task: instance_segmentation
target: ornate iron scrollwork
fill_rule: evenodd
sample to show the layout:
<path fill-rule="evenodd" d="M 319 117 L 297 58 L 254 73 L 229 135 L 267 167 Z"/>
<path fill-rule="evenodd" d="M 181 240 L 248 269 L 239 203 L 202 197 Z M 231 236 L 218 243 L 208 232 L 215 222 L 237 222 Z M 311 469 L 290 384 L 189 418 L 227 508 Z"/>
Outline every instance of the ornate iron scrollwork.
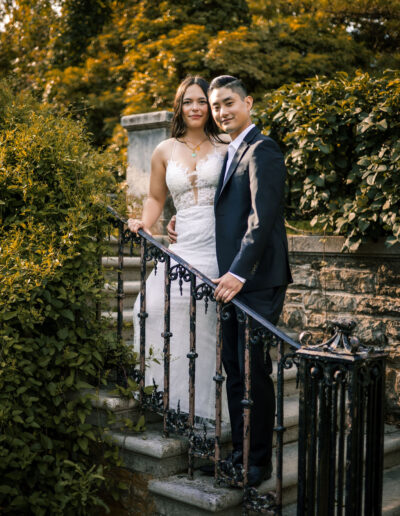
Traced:
<path fill-rule="evenodd" d="M 338 385 L 340 384 L 344 384 L 347 380 L 347 372 L 348 372 L 346 368 L 341 366 L 338 366 L 336 370 L 334 371 L 333 376 L 333 383 Z"/>
<path fill-rule="evenodd" d="M 165 253 L 160 249 L 153 245 L 149 245 L 151 246 L 147 246 L 145 252 L 144 257 L 145 261 L 149 262 L 152 261 L 154 262 L 154 273 L 156 276 L 157 272 L 157 266 L 159 262 L 161 263 L 165 263 L 166 257 Z"/>
<path fill-rule="evenodd" d="M 233 465 L 232 460 L 219 460 L 219 476 L 217 480 L 219 484 L 225 484 L 232 487 L 243 487 L 243 483 L 244 473 L 243 465 Z"/>
<path fill-rule="evenodd" d="M 312 363 L 311 365 L 310 363 L 309 372 L 310 376 L 314 379 L 318 379 L 323 378 L 324 374 L 323 369 L 319 363 Z"/>
<path fill-rule="evenodd" d="M 266 343 L 270 339 L 272 334 L 271 333 L 267 328 L 261 327 L 256 327 L 258 328 L 251 329 L 250 332 L 250 340 L 251 344 L 253 344 Z"/>
<path fill-rule="evenodd" d="M 282 367 L 287 370 L 291 369 L 294 365 L 299 366 L 299 359 L 295 352 L 290 352 L 283 356 L 281 360 Z"/>
<path fill-rule="evenodd" d="M 142 403 L 143 407 L 162 416 L 163 412 L 163 391 L 157 391 L 157 385 L 153 378 L 153 388 L 150 394 L 146 393 L 146 388 L 142 389 Z"/>
<path fill-rule="evenodd" d="M 179 284 L 180 294 L 183 295 L 183 291 L 182 286 L 183 286 L 183 282 L 189 282 L 191 278 L 190 275 L 191 275 L 190 271 L 180 264 L 178 264 L 171 267 L 169 273 L 169 277 L 171 281 L 176 281 L 179 277 Z"/>
<path fill-rule="evenodd" d="M 356 325 L 353 321 L 340 320 L 328 323 L 333 335 L 323 342 L 313 345 L 310 333 L 301 335 L 302 347 L 297 353 L 300 361 L 301 381 L 303 388 L 300 395 L 299 432 L 299 467 L 298 512 L 314 514 L 316 509 L 321 514 L 333 513 L 345 506 L 348 513 L 354 514 L 361 511 L 361 499 L 372 513 L 380 513 L 382 505 L 381 494 L 377 486 L 382 485 L 384 417 L 384 385 L 385 353 L 374 353 L 374 348 L 361 345 L 358 339 L 351 335 Z M 311 485 L 317 486 L 312 494 L 307 487 Z M 326 453 L 319 452 L 325 449 Z"/>
<path fill-rule="evenodd" d="M 278 348 L 281 343 L 283 343 L 283 340 L 279 337 L 270 332 L 269 331 L 269 336 L 266 343 L 269 348 L 274 347 Z"/>
<path fill-rule="evenodd" d="M 215 447 L 215 439 L 211 437 L 207 437 L 207 427 L 205 423 L 203 426 L 203 434 L 201 435 L 197 433 L 192 430 L 189 435 L 189 441 L 194 455 L 201 458 L 209 458 L 214 457 Z"/>
<path fill-rule="evenodd" d="M 127 375 L 128 377 L 133 379 L 137 384 L 139 384 L 143 378 L 144 375 L 141 372 L 139 368 L 138 370 L 135 366 L 127 371 Z"/>
<path fill-rule="evenodd" d="M 214 301 L 215 301 L 214 294 L 214 290 L 212 287 L 205 283 L 200 283 L 195 289 L 195 294 L 194 292 L 195 298 L 196 300 L 200 300 L 204 299 L 205 303 L 205 313 L 207 313 L 209 300 Z"/>
<path fill-rule="evenodd" d="M 125 244 L 130 242 L 136 245 L 140 245 L 141 239 L 140 235 L 133 232 L 129 229 L 125 229 L 122 234 L 122 242 Z"/>
<path fill-rule="evenodd" d="M 260 326 L 250 330 L 250 343 L 255 344 L 262 342 L 268 352 L 272 347 L 278 347 L 282 340 L 281 338 L 274 334 L 267 328 Z"/>
<path fill-rule="evenodd" d="M 274 493 L 268 493 L 264 495 L 260 495 L 255 488 L 246 488 L 244 494 L 244 505 L 246 509 L 254 512 L 263 513 L 267 512 L 270 514 L 277 514 L 277 509 L 276 498 Z"/>
<path fill-rule="evenodd" d="M 348 371 L 346 367 L 342 365 L 338 364 L 322 364 L 323 370 L 323 382 L 326 387 L 331 387 L 335 385 L 339 385 L 345 383 L 347 379 L 347 375 Z M 318 364 L 321 366 L 321 363 Z"/>
<path fill-rule="evenodd" d="M 220 315 L 222 320 L 225 321 L 229 320 L 231 318 L 232 310 L 233 305 L 230 303 L 228 303 L 221 306 Z"/>
<path fill-rule="evenodd" d="M 177 411 L 171 409 L 167 412 L 166 425 L 167 431 L 175 433 L 179 435 L 187 435 L 189 429 L 188 418 L 188 414 L 180 411 L 180 402 L 178 401 Z"/>
<path fill-rule="evenodd" d="M 311 332 L 305 331 L 303 332 L 301 332 L 299 336 L 299 340 L 300 344 L 304 347 L 311 346 L 312 344 L 312 340 L 313 336 L 312 336 Z"/>
<path fill-rule="evenodd" d="M 246 321 L 247 317 L 246 313 L 242 310 L 238 310 L 236 315 L 237 319 L 238 322 L 244 324 Z"/>

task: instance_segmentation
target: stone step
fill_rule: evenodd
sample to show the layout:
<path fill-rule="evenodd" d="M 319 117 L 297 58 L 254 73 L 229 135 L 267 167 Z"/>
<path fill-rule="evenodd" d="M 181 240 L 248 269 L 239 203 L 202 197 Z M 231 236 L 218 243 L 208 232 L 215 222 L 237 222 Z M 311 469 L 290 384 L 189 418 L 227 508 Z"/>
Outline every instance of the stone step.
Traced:
<path fill-rule="evenodd" d="M 119 446 L 126 468 L 142 473 L 151 474 L 156 477 L 162 477 L 175 474 L 187 470 L 188 464 L 188 441 L 186 437 L 172 435 L 166 439 L 162 434 L 162 422 L 160 417 L 150 413 L 146 413 L 146 430 L 140 433 L 119 429 L 114 425 L 109 434 L 115 443 Z M 285 399 L 284 412 L 284 424 L 287 430 L 284 434 L 284 443 L 295 442 L 298 435 L 298 396 L 293 396 Z M 134 412 L 134 405 L 123 402 L 120 406 L 114 398 L 107 399 L 107 395 L 103 395 L 95 405 L 98 409 L 94 411 L 98 418 L 101 411 L 99 406 L 100 402 L 107 406 L 116 413 L 116 419 L 123 424 L 123 417 L 131 417 L 135 424 L 139 417 L 139 411 Z M 230 428 L 229 424 L 224 423 L 222 433 L 223 454 L 226 454 L 231 442 Z M 207 437 L 213 438 L 214 428 L 210 426 L 207 430 Z M 195 466 L 202 464 L 204 460 L 195 458 Z M 104 425 L 105 415 L 97 420 Z M 203 428 L 199 425 L 197 432 L 203 434 Z M 96 424 L 95 420 L 91 419 L 92 423 Z M 149 415 L 152 422 L 148 422 Z M 159 421 L 154 422 L 157 417 Z"/>
<path fill-rule="evenodd" d="M 113 235 L 111 235 L 107 240 L 106 245 L 107 243 L 108 248 L 108 252 L 110 255 L 117 256 L 119 247 L 117 237 Z M 124 249 L 124 255 L 130 255 L 130 246 L 125 244 Z M 137 247 L 135 247 L 133 252 L 137 253 Z"/>
<path fill-rule="evenodd" d="M 118 239 L 112 234 L 107 240 L 108 250 L 109 254 L 113 256 L 117 256 L 119 247 L 118 244 Z M 154 238 L 160 243 L 166 247 L 169 245 L 168 238 L 166 235 L 153 235 Z M 124 255 L 130 256 L 130 245 L 126 244 L 124 246 Z M 140 251 L 139 246 L 133 246 L 133 255 L 139 255 Z"/>
<path fill-rule="evenodd" d="M 120 430 L 124 428 L 127 419 L 134 425 L 137 423 L 142 413 L 139 406 L 139 402 L 135 399 L 128 399 L 122 398 L 111 388 L 108 390 L 103 389 L 97 390 L 87 390 L 91 395 L 91 402 L 93 410 L 89 417 L 88 422 L 95 425 L 104 427 L 108 426 L 114 430 Z M 162 417 L 152 412 L 147 412 L 145 416 L 146 425 L 156 423 L 161 424 Z M 109 413 L 112 413 L 114 421 L 110 426 L 108 419 Z"/>
<path fill-rule="evenodd" d="M 122 275 L 124 281 L 140 281 L 140 256 L 124 256 L 123 262 L 123 266 Z M 113 281 L 117 281 L 118 256 L 106 256 L 102 258 L 102 266 L 104 270 L 105 274 L 107 280 Z M 147 267 L 146 271 L 148 277 L 153 268 L 153 262 L 151 261 L 147 263 Z"/>
<path fill-rule="evenodd" d="M 384 464 L 385 468 L 390 468 L 400 465 L 400 430 L 394 425 L 385 425 L 385 438 L 384 445 L 385 453 Z"/>
<path fill-rule="evenodd" d="M 129 419 L 131 425 L 135 425 L 138 421 L 141 415 L 139 403 L 136 399 L 129 399 L 123 398 L 111 389 L 107 390 L 103 389 L 96 390 L 90 389 L 82 391 L 91 395 L 92 412 L 88 418 L 87 422 L 97 426 L 108 427 L 117 430 L 125 427 L 125 421 Z M 162 421 L 162 417 L 149 411 L 146 415 L 146 423 L 156 423 L 160 424 Z M 112 414 L 114 420 L 110 425 L 109 414 Z"/>
<path fill-rule="evenodd" d="M 139 417 L 138 402 L 133 399 L 124 399 L 117 395 L 109 391 L 103 390 L 93 391 L 95 390 L 88 390 L 84 392 L 92 394 L 91 401 L 93 409 L 91 414 L 87 419 L 88 423 L 103 427 L 110 426 L 108 417 L 108 413 L 112 413 L 115 421 L 111 424 L 111 428 L 120 428 L 123 426 L 125 419 L 129 419 L 135 425 Z"/>
<path fill-rule="evenodd" d="M 163 437 L 162 430 L 162 425 L 158 423 L 147 424 L 145 431 L 141 433 L 110 431 L 110 436 L 114 442 L 120 448 L 120 454 L 127 469 L 144 474 L 149 474 L 156 478 L 170 476 L 182 472 L 186 472 L 188 467 L 188 442 L 187 438 L 178 436 Z M 229 426 L 225 424 L 222 431 L 221 442 L 224 453 L 226 453 L 230 445 L 230 430 Z M 204 460 L 195 458 L 195 468 L 204 463 Z M 207 436 L 212 437 L 211 429 Z M 200 428 L 198 432 L 203 432 Z"/>
<path fill-rule="evenodd" d="M 128 307 L 132 310 L 136 299 L 140 291 L 140 280 L 134 280 L 132 281 L 124 281 L 124 296 L 123 301 L 124 307 Z M 110 311 L 117 311 L 117 284 L 116 280 L 111 282 L 106 282 L 104 286 L 103 291 L 106 295 L 106 302 L 104 305 L 104 309 Z"/>
<path fill-rule="evenodd" d="M 214 479 L 203 475 L 195 470 L 194 479 L 190 480 L 186 474 L 177 475 L 167 478 L 150 480 L 148 488 L 154 499 L 157 515 L 192 516 L 197 516 L 209 514 L 218 514 L 218 516 L 242 515 L 241 503 L 242 499 L 242 491 L 238 489 L 215 486 Z M 289 503 L 294 502 L 297 492 L 297 443 L 292 443 L 284 446 L 284 466 L 283 499 Z M 271 479 L 262 483 L 258 491 L 263 494 L 275 489 L 276 479 L 274 473 Z"/>
<path fill-rule="evenodd" d="M 400 497 L 399 493 L 400 479 L 400 467 L 399 465 L 384 471 L 383 482 L 383 497 L 382 516 L 400 516 Z"/>
<path fill-rule="evenodd" d="M 151 480 L 148 485 L 149 491 L 153 496 L 158 516 L 173 514 L 177 516 L 201 516 L 215 514 L 219 516 L 241 515 L 241 508 L 242 492 L 238 489 L 215 487 L 212 479 L 195 472 L 194 480 L 190 480 L 185 474 L 176 475 L 168 478 Z M 297 443 L 291 443 L 284 446 L 283 451 L 283 480 L 282 493 L 284 506 L 289 506 L 295 502 L 297 494 L 297 464 L 298 450 Z M 397 461 L 396 472 L 387 473 L 385 477 L 393 488 L 394 482 L 398 477 L 400 445 L 400 430 L 387 429 L 385 436 L 385 453 L 384 460 L 385 468 L 393 468 L 393 463 Z M 262 483 L 258 489 L 261 495 L 275 489 L 276 479 L 274 473 L 271 479 Z M 398 502 L 388 488 L 386 488 L 387 503 L 388 511 L 397 509 Z M 394 511 L 386 514 L 396 514 Z M 398 483 L 395 491 L 398 492 Z"/>
<path fill-rule="evenodd" d="M 110 411 L 120 420 L 127 417 L 131 417 L 134 421 L 138 419 L 139 405 L 137 401 L 133 399 L 127 400 L 122 399 L 115 394 L 102 390 L 103 391 L 93 392 L 92 403 L 94 411 L 92 419 L 93 424 L 104 426 L 106 418 L 105 411 Z M 284 442 L 292 442 L 298 439 L 298 422 L 299 404 L 298 393 L 285 396 L 284 401 L 284 425 L 286 429 L 284 436 Z M 146 422 L 162 421 L 161 417 L 150 412 L 146 413 Z"/>

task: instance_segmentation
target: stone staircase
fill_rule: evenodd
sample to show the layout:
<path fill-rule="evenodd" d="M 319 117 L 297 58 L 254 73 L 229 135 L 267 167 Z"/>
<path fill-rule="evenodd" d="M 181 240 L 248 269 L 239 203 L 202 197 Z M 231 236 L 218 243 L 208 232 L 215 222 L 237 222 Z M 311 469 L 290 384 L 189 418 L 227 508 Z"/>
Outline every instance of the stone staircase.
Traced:
<path fill-rule="evenodd" d="M 111 507 L 113 515 L 165 515 L 169 516 L 208 515 L 232 516 L 241 514 L 242 490 L 215 486 L 212 478 L 207 477 L 196 471 L 192 480 L 187 477 L 188 460 L 187 456 L 188 442 L 186 438 L 177 436 L 162 437 L 162 420 L 156 415 L 146 414 L 146 429 L 139 433 L 123 428 L 123 421 L 127 418 L 136 423 L 141 415 L 134 400 L 124 400 L 101 390 L 93 400 L 94 409 L 91 419 L 93 423 L 104 425 L 106 408 L 113 411 L 116 421 L 109 434 L 120 449 L 125 466 L 115 475 L 129 484 L 128 491 L 120 503 Z M 285 372 L 284 423 L 285 427 L 283 457 L 283 514 L 289 516 L 296 514 L 297 477 L 298 395 L 296 387 L 296 367 Z M 384 495 L 383 512 L 385 516 L 400 515 L 400 496 L 399 492 L 400 478 L 400 430 L 388 424 L 385 428 L 385 450 Z M 133 332 L 132 307 L 139 290 L 139 274 L 140 258 L 124 256 L 124 324 L 123 337 L 131 342 Z M 110 297 L 106 312 L 112 325 L 116 320 L 116 304 L 115 299 L 117 258 L 106 256 L 103 260 L 107 279 L 106 289 Z M 261 494 L 274 490 L 276 481 L 274 473 L 272 477 L 258 488 Z M 222 434 L 223 453 L 230 448 L 230 429 L 224 426 Z M 195 459 L 195 468 L 205 461 Z M 273 378 L 276 383 L 276 360 L 275 360 Z M 297 336 L 290 335 L 295 341 Z"/>

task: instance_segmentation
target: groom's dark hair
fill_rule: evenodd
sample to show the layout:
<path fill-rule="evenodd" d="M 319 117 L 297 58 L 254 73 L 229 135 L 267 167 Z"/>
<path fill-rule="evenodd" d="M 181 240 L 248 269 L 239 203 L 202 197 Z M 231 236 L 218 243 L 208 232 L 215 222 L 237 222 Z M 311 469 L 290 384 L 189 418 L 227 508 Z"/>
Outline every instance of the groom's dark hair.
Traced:
<path fill-rule="evenodd" d="M 239 94 L 243 100 L 248 94 L 246 89 L 242 81 L 234 76 L 226 75 L 222 75 L 217 77 L 212 80 L 208 89 L 208 94 L 210 94 L 212 90 L 224 87 L 227 87 Z"/>

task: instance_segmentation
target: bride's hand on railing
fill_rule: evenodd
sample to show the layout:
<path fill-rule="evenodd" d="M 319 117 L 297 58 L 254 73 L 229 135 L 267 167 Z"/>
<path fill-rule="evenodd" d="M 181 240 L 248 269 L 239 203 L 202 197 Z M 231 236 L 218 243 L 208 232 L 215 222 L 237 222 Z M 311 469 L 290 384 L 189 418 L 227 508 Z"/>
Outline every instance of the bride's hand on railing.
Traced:
<path fill-rule="evenodd" d="M 152 235 L 151 231 L 147 228 L 145 226 L 143 221 L 142 220 L 129 218 L 127 223 L 130 230 L 131 231 L 137 234 L 139 230 L 139 229 L 143 229 L 145 231 L 149 234 Z"/>

